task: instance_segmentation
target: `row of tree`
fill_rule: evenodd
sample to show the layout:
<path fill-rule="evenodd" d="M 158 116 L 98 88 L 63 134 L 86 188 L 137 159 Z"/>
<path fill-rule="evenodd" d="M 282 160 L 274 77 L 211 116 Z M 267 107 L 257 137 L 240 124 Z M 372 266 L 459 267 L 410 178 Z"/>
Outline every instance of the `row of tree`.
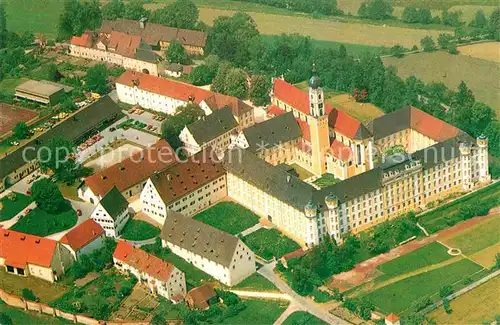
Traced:
<path fill-rule="evenodd" d="M 339 15 L 343 13 L 338 7 L 337 0 L 242 0 L 245 2 L 249 2 L 267 5 L 280 8 L 284 8 L 292 11 L 308 13 L 316 13 L 326 15 Z"/>

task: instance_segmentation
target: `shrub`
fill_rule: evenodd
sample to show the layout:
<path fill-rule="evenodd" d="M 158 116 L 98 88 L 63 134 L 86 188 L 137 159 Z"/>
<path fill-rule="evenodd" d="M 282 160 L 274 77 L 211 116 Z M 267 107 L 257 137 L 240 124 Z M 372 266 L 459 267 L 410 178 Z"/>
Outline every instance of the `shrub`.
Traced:
<path fill-rule="evenodd" d="M 0 324 L 5 325 L 13 325 L 13 322 L 11 318 L 6 314 L 2 312 L 0 312 Z"/>
<path fill-rule="evenodd" d="M 444 298 L 448 296 L 453 293 L 453 289 L 451 285 L 445 285 L 440 288 L 439 293 L 441 298 Z"/>
<path fill-rule="evenodd" d="M 428 306 L 432 304 L 432 302 L 429 297 L 425 298 L 424 298 L 417 302 L 414 307 L 414 312 L 418 313 L 419 312 Z"/>
<path fill-rule="evenodd" d="M 32 290 L 31 290 L 27 288 L 23 288 L 21 292 L 23 298 L 30 301 L 38 301 L 38 299 Z"/>
<path fill-rule="evenodd" d="M 447 314 L 451 314 L 452 312 L 452 310 L 449 303 L 449 300 L 445 298 L 444 300 L 443 298 L 443 305 L 444 309 Z"/>

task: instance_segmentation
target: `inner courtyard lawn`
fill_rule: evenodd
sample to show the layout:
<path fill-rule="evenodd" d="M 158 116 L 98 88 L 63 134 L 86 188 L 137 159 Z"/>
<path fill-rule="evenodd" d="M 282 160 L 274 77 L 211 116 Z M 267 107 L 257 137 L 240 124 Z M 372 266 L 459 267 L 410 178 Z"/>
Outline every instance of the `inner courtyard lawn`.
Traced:
<path fill-rule="evenodd" d="M 121 234 L 121 238 L 123 239 L 137 241 L 149 239 L 158 236 L 160 233 L 160 229 L 147 222 L 140 220 L 131 219 L 127 223 L 123 229 Z"/>
<path fill-rule="evenodd" d="M 300 245 L 275 229 L 268 229 L 262 228 L 244 237 L 243 240 L 246 244 L 254 253 L 267 260 L 271 259 L 274 257 L 279 258 L 284 255 L 300 248 Z"/>
<path fill-rule="evenodd" d="M 438 242 L 434 242 L 429 244 L 411 252 L 393 260 L 378 266 L 378 269 L 387 275 L 392 277 L 406 273 L 431 265 L 440 263 L 453 257 L 447 253 L 447 248 Z"/>
<path fill-rule="evenodd" d="M 19 193 L 14 192 L 10 194 L 3 197 L 0 201 L 1 206 L 0 211 L 0 221 L 4 221 L 9 220 L 15 216 L 29 205 L 32 201 L 32 197 Z M 11 197 L 12 199 L 8 198 Z"/>
<path fill-rule="evenodd" d="M 260 218 L 255 214 L 241 205 L 233 202 L 221 202 L 201 212 L 193 217 L 195 219 L 228 233 L 235 235 L 253 226 L 258 223 Z"/>
<path fill-rule="evenodd" d="M 225 319 L 221 324 L 242 325 L 251 324 L 268 325 L 266 324 L 272 325 L 286 309 L 290 305 L 288 301 L 259 300 L 257 299 L 245 299 L 244 302 L 247 307 L 236 315 Z"/>
<path fill-rule="evenodd" d="M 329 324 L 307 312 L 303 311 L 296 311 L 286 318 L 284 322 L 283 321 L 283 325 L 306 325 L 304 324 L 311 325 L 324 325 Z"/>
<path fill-rule="evenodd" d="M 403 312 L 413 312 L 411 307 L 423 299 L 433 296 L 437 297 L 440 288 L 445 285 L 451 285 L 481 270 L 481 266 L 467 259 L 463 259 L 459 261 L 434 270 L 418 274 L 380 288 L 364 296 L 369 300 L 384 313 L 393 313 L 400 314 Z"/>
<path fill-rule="evenodd" d="M 44 237 L 53 234 L 69 229 L 76 225 L 78 219 L 75 209 L 74 211 L 69 203 L 61 212 L 53 214 L 45 211 L 38 207 L 35 208 L 26 215 L 20 218 L 20 220 L 10 229 L 17 231 Z"/>

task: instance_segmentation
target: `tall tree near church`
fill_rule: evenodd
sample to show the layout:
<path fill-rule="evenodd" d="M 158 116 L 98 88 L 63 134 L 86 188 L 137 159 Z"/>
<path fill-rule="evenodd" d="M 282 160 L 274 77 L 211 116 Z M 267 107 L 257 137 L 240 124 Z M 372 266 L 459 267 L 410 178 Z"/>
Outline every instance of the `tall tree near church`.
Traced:
<path fill-rule="evenodd" d="M 6 47 L 7 37 L 7 31 L 6 14 L 4 2 L 3 0 L 0 0 L 0 49 L 4 48 Z"/>

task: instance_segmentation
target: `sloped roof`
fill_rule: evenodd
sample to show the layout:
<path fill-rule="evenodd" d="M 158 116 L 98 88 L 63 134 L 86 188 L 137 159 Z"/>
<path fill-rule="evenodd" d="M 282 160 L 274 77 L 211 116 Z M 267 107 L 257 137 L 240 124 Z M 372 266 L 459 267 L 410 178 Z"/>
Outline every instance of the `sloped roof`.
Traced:
<path fill-rule="evenodd" d="M 141 35 L 149 44 L 156 45 L 159 41 L 170 42 L 175 40 L 184 45 L 203 47 L 206 45 L 207 36 L 206 32 L 182 29 L 165 26 L 163 25 L 146 22 L 144 30 L 142 29 L 138 21 L 125 19 L 119 19 L 112 21 L 108 20 L 104 20 L 101 27 L 100 32 L 108 34 L 114 31 L 116 31 L 133 35 Z"/>
<path fill-rule="evenodd" d="M 176 81 L 134 71 L 128 70 L 117 79 L 116 83 L 131 87 L 137 86 L 137 88 L 143 90 L 183 101 L 187 102 L 192 101 L 198 104 L 205 99 L 213 94 L 212 92 L 196 87 L 192 85 Z"/>
<path fill-rule="evenodd" d="M 152 175 L 150 179 L 164 202 L 167 206 L 171 202 L 177 200 L 187 194 L 224 175 L 225 171 L 221 163 L 210 159 L 210 155 L 202 151 L 183 162 L 178 163 L 164 170 L 163 172 Z"/>
<path fill-rule="evenodd" d="M 77 251 L 93 241 L 104 233 L 104 229 L 97 223 L 93 219 L 89 219 L 74 228 L 64 235 L 60 240 L 61 243 L 68 245 L 76 252 Z"/>
<path fill-rule="evenodd" d="M 178 161 L 174 150 L 163 138 L 152 146 L 134 154 L 130 157 L 122 161 L 85 178 L 84 182 L 92 191 L 96 195 L 103 197 L 115 186 L 121 192 L 150 177 L 155 172 L 160 172 Z"/>
<path fill-rule="evenodd" d="M 160 237 L 164 240 L 191 252 L 222 265 L 229 268 L 233 256 L 240 243 L 239 239 L 236 237 L 206 224 L 177 212 L 170 210 L 163 226 Z"/>
<path fill-rule="evenodd" d="M 50 267 L 57 246 L 57 242 L 54 240 L 15 231 L 0 228 L 0 257 L 5 258 L 5 264 L 8 265 L 20 268 L 25 268 L 27 264 L 32 264 L 44 267 Z"/>
<path fill-rule="evenodd" d="M 154 278 L 165 282 L 169 280 L 172 272 L 174 271 L 174 266 L 153 255 L 148 253 L 141 249 L 135 247 L 127 242 L 120 240 L 113 254 L 113 257 L 134 268 L 149 275 Z"/>
<path fill-rule="evenodd" d="M 240 116 L 254 109 L 249 105 L 240 99 L 235 97 L 225 95 L 218 93 L 213 93 L 203 101 L 213 110 L 220 109 L 226 107 L 230 107 L 232 110 L 234 116 Z"/>
<path fill-rule="evenodd" d="M 332 143 L 330 147 L 330 152 L 334 157 L 343 161 L 349 161 L 352 157 L 353 156 L 352 151 L 350 147 L 337 140 L 333 140 Z"/>
<path fill-rule="evenodd" d="M 205 116 L 191 124 L 186 126 L 198 145 L 202 145 L 209 142 L 226 133 L 236 128 L 238 124 L 234 117 L 230 108 L 226 107 L 215 111 L 209 115 Z"/>
<path fill-rule="evenodd" d="M 115 185 L 110 191 L 104 195 L 104 196 L 99 202 L 101 206 L 105 209 L 113 220 L 116 220 L 119 215 L 123 211 L 128 208 L 128 202 Z"/>
<path fill-rule="evenodd" d="M 333 109 L 328 116 L 329 125 L 336 130 L 350 138 L 355 139 L 363 139 L 371 137 L 371 133 L 361 122 L 354 118 L 349 115 L 343 111 L 338 109 Z"/>
<path fill-rule="evenodd" d="M 261 122 L 243 130 L 243 133 L 249 145 L 248 151 L 256 152 L 277 147 L 281 144 L 294 140 L 302 136 L 301 128 L 295 119 L 293 113 L 290 112 L 283 115 Z"/>
<path fill-rule="evenodd" d="M 64 120 L 60 123 L 38 136 L 8 155 L 4 156 L 0 159 L 0 180 L 7 176 L 15 170 L 26 164 L 25 160 L 30 161 L 36 159 L 36 154 L 41 146 L 55 136 L 63 134 L 68 141 L 74 141 L 79 137 L 104 121 L 122 113 L 120 107 L 108 96 L 104 96 L 99 100 L 80 110 L 72 116 Z M 23 150 L 29 147 L 33 147 L 37 150 Z"/>
<path fill-rule="evenodd" d="M 73 36 L 71 40 L 71 44 L 74 45 L 90 48 L 93 44 L 93 37 L 92 32 L 86 32 L 79 36 Z"/>
<path fill-rule="evenodd" d="M 198 287 L 192 289 L 187 293 L 187 297 L 192 299 L 194 307 L 195 306 L 201 309 L 205 309 L 209 308 L 208 301 L 213 298 L 216 297 L 216 293 L 211 283 L 206 283 Z"/>

